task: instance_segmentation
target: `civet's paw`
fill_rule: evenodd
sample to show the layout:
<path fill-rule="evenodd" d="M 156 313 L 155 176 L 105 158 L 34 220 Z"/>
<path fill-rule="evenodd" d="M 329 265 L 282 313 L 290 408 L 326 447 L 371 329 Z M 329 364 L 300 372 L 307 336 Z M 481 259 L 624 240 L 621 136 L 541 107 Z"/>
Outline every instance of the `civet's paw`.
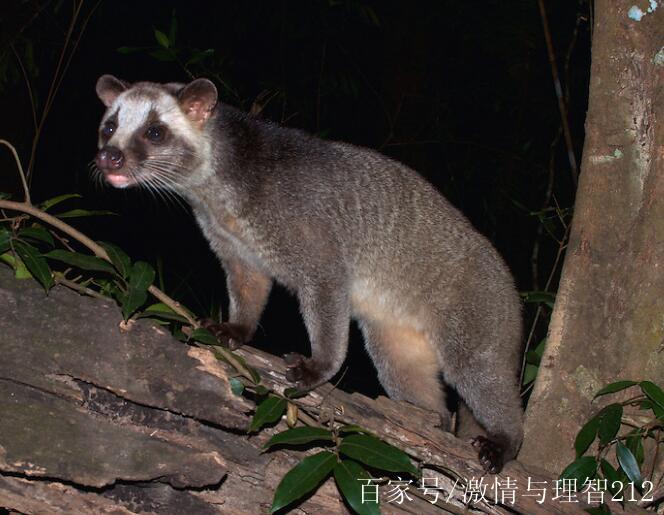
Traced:
<path fill-rule="evenodd" d="M 312 360 L 308 359 L 297 353 L 289 353 L 284 356 L 285 363 L 287 368 L 286 375 L 286 379 L 294 384 L 297 389 L 305 391 L 311 389 L 319 384 L 320 375 L 313 365 Z"/>
<path fill-rule="evenodd" d="M 471 440 L 471 444 L 478 450 L 478 458 L 482 466 L 487 473 L 496 474 L 502 470 L 503 464 L 504 449 L 503 446 L 488 438 L 483 436 L 477 436 Z"/>
<path fill-rule="evenodd" d="M 246 333 L 242 325 L 223 322 L 216 322 L 210 319 L 205 319 L 201 321 L 201 326 L 211 332 L 216 337 L 220 344 L 232 350 L 234 350 L 242 346 L 246 340 Z"/>

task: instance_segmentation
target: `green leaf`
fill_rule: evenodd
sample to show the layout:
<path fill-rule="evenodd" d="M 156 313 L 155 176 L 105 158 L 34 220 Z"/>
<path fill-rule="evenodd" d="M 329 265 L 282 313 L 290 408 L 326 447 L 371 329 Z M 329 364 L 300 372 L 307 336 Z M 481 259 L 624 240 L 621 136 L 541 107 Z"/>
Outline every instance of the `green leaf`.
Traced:
<path fill-rule="evenodd" d="M 523 387 L 529 384 L 535 380 L 539 369 L 539 367 L 533 364 L 527 363 L 524 369 L 523 382 Z"/>
<path fill-rule="evenodd" d="M 92 256 L 60 249 L 55 249 L 43 255 L 44 257 L 62 262 L 66 264 L 74 266 L 83 270 L 106 272 L 112 274 L 116 273 L 114 267 L 109 263 L 95 256 Z"/>
<path fill-rule="evenodd" d="M 584 511 L 590 515 L 611 515 L 611 512 L 609 508 L 606 504 L 601 504 L 601 505 L 594 507 L 589 507 L 584 510 Z"/>
<path fill-rule="evenodd" d="M 104 210 L 92 210 L 76 209 L 53 215 L 61 219 L 70 218 L 85 217 L 105 215 L 116 215 L 116 213 L 110 211 Z"/>
<path fill-rule="evenodd" d="M 642 480 L 640 471 L 636 460 L 633 454 L 622 442 L 618 441 L 616 445 L 616 456 L 619 464 L 628 477 L 639 490 L 641 488 Z"/>
<path fill-rule="evenodd" d="M 175 57 L 172 50 L 160 49 L 155 50 L 149 52 L 149 55 L 159 61 L 166 62 L 170 62 L 175 61 Z"/>
<path fill-rule="evenodd" d="M 8 264 L 15 272 L 15 277 L 20 280 L 32 279 L 32 276 L 21 259 L 14 256 L 11 252 L 7 252 L 0 255 L 0 260 Z"/>
<path fill-rule="evenodd" d="M 157 42 L 161 47 L 165 48 L 169 48 L 170 44 L 170 43 L 169 39 L 167 35 L 161 31 L 157 29 L 154 29 L 154 35 Z"/>
<path fill-rule="evenodd" d="M 591 456 L 584 456 L 577 459 L 565 468 L 560 477 L 560 479 L 571 479 L 576 480 L 576 484 L 577 490 L 582 488 L 586 480 L 595 476 L 597 467 L 597 462 L 595 458 Z"/>
<path fill-rule="evenodd" d="M 9 265 L 13 270 L 15 267 L 16 259 L 10 252 L 6 252 L 2 254 L 0 254 L 0 261 L 2 261 Z"/>
<path fill-rule="evenodd" d="M 306 396 L 310 392 L 306 391 L 300 390 L 294 387 L 290 387 L 284 390 L 284 396 L 290 399 L 295 399 L 300 398 Z"/>
<path fill-rule="evenodd" d="M 11 198 L 11 194 L 4 192 L 0 192 L 0 200 L 9 199 Z"/>
<path fill-rule="evenodd" d="M 599 416 L 600 420 L 598 430 L 598 434 L 601 445 L 606 445 L 615 438 L 620 428 L 623 411 L 622 405 L 616 403 L 606 406 L 601 412 Z"/>
<path fill-rule="evenodd" d="M 121 304 L 124 300 L 124 294 L 113 279 L 107 279 L 102 277 L 94 278 L 94 283 L 99 286 L 101 294 L 115 299 Z"/>
<path fill-rule="evenodd" d="M 131 261 L 128 255 L 119 247 L 111 243 L 100 241 L 98 243 L 107 253 L 111 261 L 122 277 L 127 278 L 131 269 Z"/>
<path fill-rule="evenodd" d="M 50 246 L 54 246 L 54 241 L 53 237 L 49 231 L 42 227 L 38 226 L 23 228 L 17 235 L 21 238 L 26 238 L 34 240 L 43 242 L 49 244 Z"/>
<path fill-rule="evenodd" d="M 289 429 L 273 436 L 263 447 L 266 449 L 275 445 L 299 445 L 315 441 L 333 441 L 333 435 L 329 430 L 313 427 L 299 427 L 297 428 Z"/>
<path fill-rule="evenodd" d="M 255 394 L 256 395 L 260 397 L 267 395 L 270 391 L 269 389 L 262 385 L 258 385 L 252 388 Z"/>
<path fill-rule="evenodd" d="M 161 303 L 156 303 L 151 305 L 144 309 L 140 317 L 149 317 L 186 323 L 187 319 L 180 315 L 174 312 L 170 307 L 165 304 Z"/>
<path fill-rule="evenodd" d="M 128 288 L 122 307 L 123 316 L 128 319 L 130 315 L 146 302 L 147 298 L 147 288 L 153 283 L 155 275 L 155 271 L 153 267 L 147 263 L 140 261 L 134 264 L 129 275 Z"/>
<path fill-rule="evenodd" d="M 198 341 L 207 345 L 219 346 L 221 345 L 217 338 L 208 330 L 204 328 L 198 328 L 193 331 L 191 335 L 191 339 Z"/>
<path fill-rule="evenodd" d="M 187 335 L 179 328 L 175 328 L 175 330 L 173 330 L 173 336 L 179 341 L 184 343 L 188 342 L 189 339 Z"/>
<path fill-rule="evenodd" d="M 576 456 L 579 457 L 586 451 L 597 435 L 600 419 L 598 415 L 589 420 L 581 429 L 576 436 L 575 443 Z"/>
<path fill-rule="evenodd" d="M 397 448 L 372 436 L 360 434 L 353 434 L 344 438 L 339 446 L 339 452 L 364 464 L 377 469 L 394 472 L 406 472 L 414 476 L 419 476 L 419 471 L 412 463 L 409 458 L 404 452 Z"/>
<path fill-rule="evenodd" d="M 10 245 L 11 233 L 7 229 L 0 227 L 0 255 L 10 249 Z"/>
<path fill-rule="evenodd" d="M 244 392 L 245 387 L 241 380 L 235 377 L 234 377 L 230 379 L 230 382 L 231 390 L 234 395 L 239 396 Z"/>
<path fill-rule="evenodd" d="M 644 394 L 663 409 L 664 409 L 664 392 L 659 386 L 654 383 L 650 381 L 643 381 L 639 384 Z"/>
<path fill-rule="evenodd" d="M 601 459 L 601 468 L 604 477 L 607 481 L 607 489 L 614 495 L 618 494 L 621 490 L 624 483 L 623 479 L 616 469 L 605 459 Z"/>
<path fill-rule="evenodd" d="M 637 384 L 637 382 L 628 380 L 621 380 L 623 381 L 618 381 L 610 384 L 606 386 L 601 389 L 595 394 L 594 398 L 604 395 L 617 392 L 633 386 Z"/>
<path fill-rule="evenodd" d="M 355 512 L 361 515 L 380 515 L 380 510 L 379 503 L 367 500 L 363 502 L 362 486 L 368 484 L 371 477 L 369 473 L 359 464 L 354 461 L 345 459 L 335 465 L 334 472 L 334 478 L 339 490 L 344 498 Z"/>
<path fill-rule="evenodd" d="M 285 412 L 287 404 L 286 400 L 272 395 L 266 398 L 258 405 L 249 427 L 249 432 L 254 432 L 266 425 L 276 422 L 282 417 Z"/>
<path fill-rule="evenodd" d="M 540 356 L 538 356 L 536 352 L 531 350 L 527 352 L 526 357 L 526 362 L 528 363 L 537 366 L 535 367 L 536 369 L 540 362 Z"/>
<path fill-rule="evenodd" d="M 307 457 L 289 471 L 283 478 L 276 489 L 271 509 L 271 514 L 287 506 L 291 503 L 301 498 L 316 488 L 332 471 L 336 464 L 337 460 L 335 455 L 328 451 L 323 451 L 314 455 Z"/>
<path fill-rule="evenodd" d="M 188 65 L 196 63 L 201 61 L 210 56 L 214 54 L 214 49 L 209 48 L 203 51 L 197 52 L 188 60 L 186 64 Z"/>
<path fill-rule="evenodd" d="M 655 415 L 659 420 L 664 422 L 664 408 L 663 408 L 657 404 L 653 403 L 652 408 L 653 411 Z"/>
<path fill-rule="evenodd" d="M 614 488 L 613 483 L 620 482 L 620 477 L 618 473 L 614 467 L 606 460 L 602 458 L 600 464 L 604 477 L 607 481 L 607 486 L 610 491 L 615 494 L 620 488 L 617 484 Z"/>
<path fill-rule="evenodd" d="M 522 292 L 521 295 L 525 303 L 545 303 L 548 307 L 553 308 L 555 301 L 555 293 L 546 292 L 540 291 L 533 291 L 529 292 Z"/>
<path fill-rule="evenodd" d="M 365 18 L 368 22 L 376 27 L 380 27 L 380 20 L 377 15 L 375 11 L 372 7 L 367 5 L 368 6 L 362 6 L 362 12 Z"/>
<path fill-rule="evenodd" d="M 39 205 L 40 209 L 44 211 L 48 211 L 48 209 L 66 200 L 73 198 L 82 198 L 81 194 L 63 194 L 44 201 Z"/>
<path fill-rule="evenodd" d="M 538 358 L 538 360 L 537 364 L 539 364 L 543 355 L 544 351 L 546 347 L 547 338 L 545 337 L 537 344 L 533 350 L 533 351 Z"/>
<path fill-rule="evenodd" d="M 637 428 L 636 430 L 626 438 L 626 444 L 627 448 L 631 451 L 640 467 L 643 463 L 644 459 L 644 455 L 643 436 Z"/>
<path fill-rule="evenodd" d="M 23 261 L 18 257 L 14 261 L 13 265 L 15 269 L 15 279 L 22 280 L 33 279 L 33 276 L 28 269 Z"/>
<path fill-rule="evenodd" d="M 233 354 L 233 358 L 241 364 L 251 374 L 253 382 L 256 384 L 259 384 L 261 380 L 259 373 L 252 367 L 248 365 L 245 359 L 241 356 L 237 354 Z M 214 348 L 215 346 L 220 347 L 219 343 L 214 343 L 216 344 L 212 344 L 212 351 L 217 359 L 225 362 L 230 364 L 224 355 L 219 350 Z"/>
<path fill-rule="evenodd" d="M 32 275 L 34 277 L 42 284 L 46 292 L 55 284 L 49 267 L 47 261 L 43 258 L 35 247 L 24 242 L 16 241 L 14 244 L 14 248 L 21 260 Z"/>

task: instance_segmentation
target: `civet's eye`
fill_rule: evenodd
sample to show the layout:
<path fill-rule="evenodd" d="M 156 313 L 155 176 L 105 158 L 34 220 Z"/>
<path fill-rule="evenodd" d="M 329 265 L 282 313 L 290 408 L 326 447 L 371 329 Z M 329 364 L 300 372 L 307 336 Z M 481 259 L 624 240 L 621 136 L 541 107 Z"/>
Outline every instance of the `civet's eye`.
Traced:
<path fill-rule="evenodd" d="M 114 133 L 116 128 L 116 124 L 111 121 L 109 121 L 102 127 L 101 132 L 103 136 L 109 137 Z"/>
<path fill-rule="evenodd" d="M 145 134 L 146 138 L 153 142 L 161 142 L 164 138 L 166 130 L 163 126 L 153 125 L 148 128 Z"/>

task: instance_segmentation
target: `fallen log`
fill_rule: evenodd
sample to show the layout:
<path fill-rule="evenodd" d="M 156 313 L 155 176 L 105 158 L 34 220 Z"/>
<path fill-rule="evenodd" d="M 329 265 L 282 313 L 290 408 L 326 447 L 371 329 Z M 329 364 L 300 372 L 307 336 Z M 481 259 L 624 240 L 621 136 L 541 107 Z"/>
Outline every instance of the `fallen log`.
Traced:
<path fill-rule="evenodd" d="M 0 438 L 0 507 L 22 513 L 268 513 L 278 481 L 308 452 L 285 449 L 262 453 L 262 447 L 270 436 L 286 428 L 285 422 L 249 437 L 246 432 L 255 407 L 252 400 L 233 394 L 229 383 L 235 372 L 204 348 L 189 346 L 174 339 L 165 329 L 146 320 L 138 320 L 123 332 L 119 309 L 111 302 L 81 296 L 63 287 L 54 287 L 47 296 L 34 281 L 17 281 L 8 270 L 0 269 Z M 406 403 L 343 392 L 327 384 L 297 401 L 301 408 L 323 420 L 357 424 L 405 451 L 420 464 L 429 490 L 410 485 L 400 504 L 390 497 L 389 485 L 380 487 L 383 513 L 579 513 L 584 505 L 551 500 L 554 478 L 512 462 L 497 476 L 486 476 L 474 495 L 467 487 L 484 476 L 472 446 L 436 428 L 437 415 Z M 288 386 L 282 359 L 247 347 L 237 352 L 260 373 L 265 386 L 280 393 Z M 297 512 L 344 513 L 350 512 L 330 478 L 310 497 L 293 509 Z M 547 482 L 545 503 L 540 502 L 542 482 Z"/>

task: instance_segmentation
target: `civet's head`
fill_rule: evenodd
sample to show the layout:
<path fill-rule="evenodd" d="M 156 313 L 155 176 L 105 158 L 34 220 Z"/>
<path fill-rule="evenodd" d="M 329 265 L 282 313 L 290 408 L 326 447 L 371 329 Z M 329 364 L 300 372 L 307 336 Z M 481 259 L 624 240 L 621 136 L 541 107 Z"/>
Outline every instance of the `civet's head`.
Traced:
<path fill-rule="evenodd" d="M 217 91 L 213 83 L 206 79 L 197 79 L 187 85 L 174 83 L 160 84 L 145 82 L 129 84 L 110 75 L 103 75 L 97 80 L 96 93 L 107 108 L 99 127 L 98 152 L 94 161 L 101 176 L 114 187 L 123 188 L 135 185 L 143 185 L 152 189 L 179 189 L 187 187 L 189 177 L 204 165 L 208 154 L 209 143 L 205 131 L 206 125 L 217 103 Z"/>

